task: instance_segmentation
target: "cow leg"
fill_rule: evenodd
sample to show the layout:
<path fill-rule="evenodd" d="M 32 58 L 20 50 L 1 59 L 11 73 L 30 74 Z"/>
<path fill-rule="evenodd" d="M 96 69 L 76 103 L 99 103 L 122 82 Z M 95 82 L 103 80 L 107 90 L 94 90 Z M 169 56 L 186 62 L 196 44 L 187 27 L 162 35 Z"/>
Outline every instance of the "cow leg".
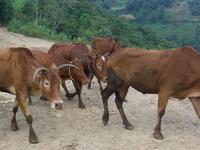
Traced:
<path fill-rule="evenodd" d="M 101 83 L 101 81 L 97 79 L 100 89 L 101 92 L 103 89 Z"/>
<path fill-rule="evenodd" d="M 82 84 L 78 83 L 74 81 L 73 82 L 74 86 L 76 90 L 77 96 L 78 94 L 79 102 L 79 108 L 80 108 L 84 109 L 85 107 L 84 103 L 82 101 L 81 94 L 82 88 Z"/>
<path fill-rule="evenodd" d="M 89 76 L 89 80 L 88 87 L 86 88 L 91 89 L 91 83 L 94 76 L 94 74 L 92 72 Z"/>
<path fill-rule="evenodd" d="M 169 98 L 168 94 L 167 94 L 163 92 L 159 92 L 158 98 L 158 102 L 157 115 L 157 123 L 154 129 L 154 133 L 153 134 L 154 138 L 159 139 L 163 139 L 163 136 L 161 132 L 161 121 L 163 116 L 164 116 L 167 103 Z"/>
<path fill-rule="evenodd" d="M 104 125 L 108 125 L 107 124 L 109 120 L 109 116 L 108 103 L 107 105 L 108 101 L 108 98 L 114 93 L 115 89 L 115 88 L 112 87 L 114 86 L 107 85 L 107 87 L 103 90 L 101 92 L 103 103 L 104 110 L 104 114 L 103 114 L 102 118 Z"/>
<path fill-rule="evenodd" d="M 189 98 L 194 108 L 196 113 L 197 113 L 197 114 L 200 119 L 200 98 L 191 98 L 193 97 Z"/>
<path fill-rule="evenodd" d="M 115 94 L 116 97 L 115 102 L 121 117 L 123 121 L 123 125 L 124 124 L 126 129 L 131 130 L 133 129 L 133 127 L 129 122 L 127 119 L 123 109 L 123 103 L 128 91 L 129 86 L 122 86 L 119 91 L 116 91 Z"/>
<path fill-rule="evenodd" d="M 33 105 L 32 99 L 30 95 L 28 97 L 28 104 L 29 106 Z"/>
<path fill-rule="evenodd" d="M 61 84 L 63 88 L 66 93 L 66 98 L 67 96 L 70 101 L 77 93 L 75 92 L 71 94 L 69 92 L 66 86 L 65 81 L 61 81 L 63 82 Z"/>
<path fill-rule="evenodd" d="M 11 130 L 14 131 L 18 131 L 19 129 L 16 119 L 16 114 L 18 110 L 18 104 L 16 100 L 15 99 L 15 104 L 13 108 L 13 116 L 11 120 Z"/>
<path fill-rule="evenodd" d="M 28 111 L 26 101 L 26 96 L 25 96 L 21 94 L 17 93 L 16 99 L 24 115 L 29 126 L 29 142 L 33 144 L 36 143 L 40 142 L 39 141 L 32 126 L 33 119 L 32 118 L 32 117 Z"/>
<path fill-rule="evenodd" d="M 122 85 L 122 81 L 120 80 L 112 69 L 108 69 L 107 71 L 107 75 L 108 79 L 106 88 L 101 91 L 102 101 L 103 99 L 104 112 L 102 118 L 104 125 L 108 125 L 107 124 L 109 120 L 109 116 L 108 103 L 107 105 L 108 101 L 108 98 Z"/>

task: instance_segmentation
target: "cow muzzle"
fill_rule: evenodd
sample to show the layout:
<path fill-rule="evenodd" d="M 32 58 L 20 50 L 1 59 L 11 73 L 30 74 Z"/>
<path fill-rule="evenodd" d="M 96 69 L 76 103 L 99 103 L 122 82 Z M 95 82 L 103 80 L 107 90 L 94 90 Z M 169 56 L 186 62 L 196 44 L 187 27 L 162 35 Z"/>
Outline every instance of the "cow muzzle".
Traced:
<path fill-rule="evenodd" d="M 63 100 L 56 100 L 58 101 L 54 101 L 50 103 L 50 107 L 53 109 L 55 109 L 55 108 L 59 110 L 62 109 L 63 105 Z"/>

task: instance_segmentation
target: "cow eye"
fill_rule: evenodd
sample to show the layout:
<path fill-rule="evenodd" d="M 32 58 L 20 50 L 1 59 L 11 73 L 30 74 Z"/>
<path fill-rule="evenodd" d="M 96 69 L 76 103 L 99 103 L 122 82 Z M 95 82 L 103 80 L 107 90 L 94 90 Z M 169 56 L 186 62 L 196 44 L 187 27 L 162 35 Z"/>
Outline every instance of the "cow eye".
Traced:
<path fill-rule="evenodd" d="M 50 86 L 50 83 L 46 81 L 45 83 L 44 81 L 44 86 Z"/>
<path fill-rule="evenodd" d="M 102 65 L 101 64 L 97 64 L 97 67 L 101 69 L 102 67 Z"/>

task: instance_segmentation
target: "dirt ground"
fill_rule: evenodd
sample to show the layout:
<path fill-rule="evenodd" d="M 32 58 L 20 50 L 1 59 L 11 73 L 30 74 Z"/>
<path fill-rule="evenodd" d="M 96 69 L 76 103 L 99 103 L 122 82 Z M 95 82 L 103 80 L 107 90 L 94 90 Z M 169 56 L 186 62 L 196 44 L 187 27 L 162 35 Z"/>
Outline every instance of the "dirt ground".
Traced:
<path fill-rule="evenodd" d="M 125 130 L 114 102 L 114 96 L 109 99 L 110 120 L 107 126 L 104 126 L 101 120 L 103 111 L 103 107 L 98 85 L 94 79 L 91 90 L 87 90 L 86 87 L 83 88 L 82 97 L 87 109 L 82 110 L 78 108 L 78 98 L 76 97 L 70 101 L 66 99 L 62 90 L 62 97 L 65 101 L 63 110 L 54 110 L 50 109 L 49 104 L 43 101 L 38 98 L 34 98 L 34 105 L 29 107 L 34 119 L 33 126 L 39 139 L 40 143 L 33 145 L 28 143 L 28 126 L 20 110 L 18 111 L 17 120 L 21 131 L 14 132 L 10 130 L 10 122 L 12 115 L 10 111 L 13 105 L 14 96 L 3 93 L 0 93 L 0 150 L 155 150 L 199 150 L 200 142 L 200 121 L 195 113 L 191 104 L 188 100 L 180 101 L 174 99 L 170 100 L 167 107 L 166 114 L 163 119 L 162 126 L 162 131 L 164 136 L 164 140 L 155 140 L 152 135 L 156 120 L 157 95 L 144 95 L 133 89 L 130 89 L 127 97 L 128 102 L 124 103 L 124 108 L 128 118 L 135 128 L 131 131 Z M 18 34 L 7 32 L 5 28 L 0 28 L 0 47 L 24 46 L 29 47 L 48 48 L 53 43 L 47 41 L 33 38 L 29 38 Z M 68 87 L 73 91 L 71 83 L 67 82 Z"/>

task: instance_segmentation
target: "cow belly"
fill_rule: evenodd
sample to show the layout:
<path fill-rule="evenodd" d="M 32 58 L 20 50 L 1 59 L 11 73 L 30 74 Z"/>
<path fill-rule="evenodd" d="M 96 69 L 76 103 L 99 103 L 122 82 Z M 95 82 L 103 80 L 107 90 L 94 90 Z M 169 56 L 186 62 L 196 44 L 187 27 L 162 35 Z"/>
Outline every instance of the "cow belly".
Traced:
<path fill-rule="evenodd" d="M 11 93 L 13 92 L 9 91 L 11 90 L 4 87 L 0 86 L 0 91 L 7 93 L 13 94 Z"/>
<path fill-rule="evenodd" d="M 154 87 L 149 87 L 148 85 L 141 83 L 135 82 L 131 84 L 131 88 L 132 87 L 138 91 L 144 94 L 154 94 L 158 93 L 158 90 Z"/>
<path fill-rule="evenodd" d="M 199 91 L 195 91 L 188 94 L 187 97 L 200 97 L 200 89 Z"/>
<path fill-rule="evenodd" d="M 185 99 L 187 97 L 200 97 L 200 90 L 186 90 L 184 91 L 178 92 L 172 95 L 172 97 L 180 99 Z"/>

